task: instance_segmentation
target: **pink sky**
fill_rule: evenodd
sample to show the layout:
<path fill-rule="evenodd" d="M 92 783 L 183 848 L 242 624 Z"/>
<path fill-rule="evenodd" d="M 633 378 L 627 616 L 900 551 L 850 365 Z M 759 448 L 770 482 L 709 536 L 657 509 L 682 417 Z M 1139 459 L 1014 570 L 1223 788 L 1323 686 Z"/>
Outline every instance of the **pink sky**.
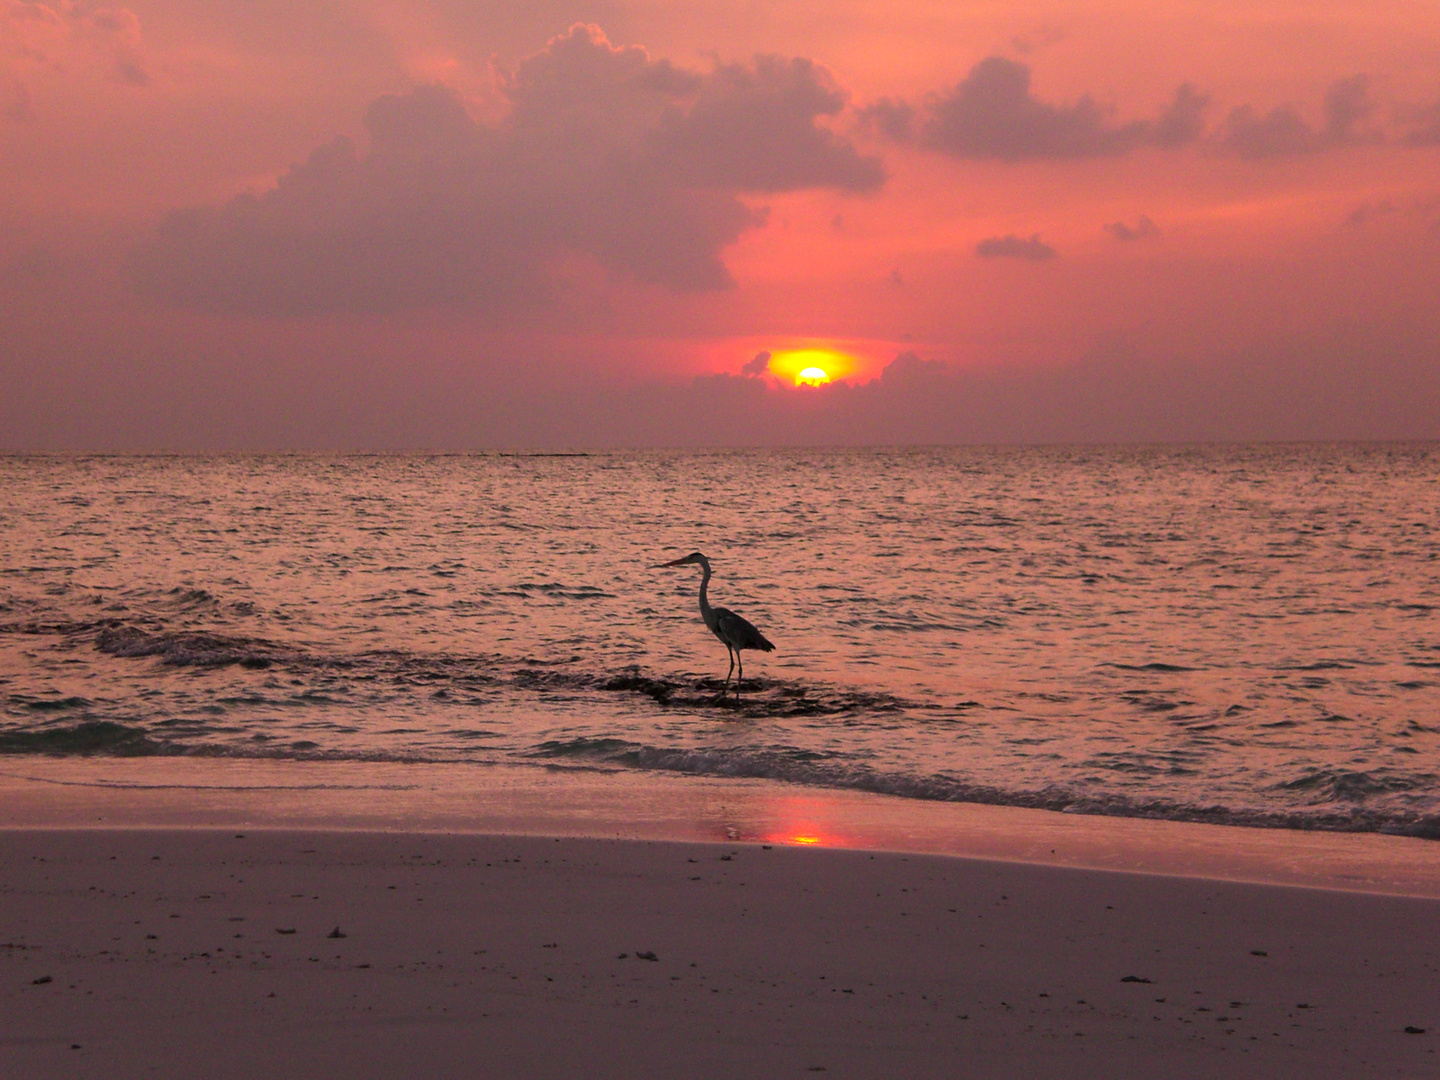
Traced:
<path fill-rule="evenodd" d="M 0 1 L 0 449 L 157 449 L 447 447 L 1440 437 L 1440 6 L 1426 2 L 948 3 L 853 1 L 365 2 L 322 4 L 149 0 L 126 5 Z M 820 356 L 835 382 L 796 389 L 793 369 Z"/>

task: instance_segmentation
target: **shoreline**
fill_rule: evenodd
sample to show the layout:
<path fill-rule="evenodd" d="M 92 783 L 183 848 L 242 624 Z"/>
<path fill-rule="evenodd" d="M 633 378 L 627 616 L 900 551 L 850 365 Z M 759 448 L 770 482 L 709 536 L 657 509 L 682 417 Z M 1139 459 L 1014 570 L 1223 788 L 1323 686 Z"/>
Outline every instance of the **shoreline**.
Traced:
<path fill-rule="evenodd" d="M 725 779 L 536 766 L 308 762 L 190 758 L 13 758 L 0 760 L 0 832 L 47 830 L 252 830 L 583 838 L 700 843 L 743 843 L 957 857 L 1010 863 L 1440 899 L 1440 842 L 1382 834 L 1282 830 L 1066 813 L 979 804 L 933 802 L 751 779 Z"/>

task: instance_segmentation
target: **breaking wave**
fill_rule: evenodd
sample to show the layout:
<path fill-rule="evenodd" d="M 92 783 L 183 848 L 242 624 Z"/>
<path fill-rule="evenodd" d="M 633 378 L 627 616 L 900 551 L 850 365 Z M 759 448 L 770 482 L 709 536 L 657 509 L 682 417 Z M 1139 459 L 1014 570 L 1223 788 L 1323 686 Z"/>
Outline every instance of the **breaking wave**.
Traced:
<path fill-rule="evenodd" d="M 253 639 L 230 637 L 213 633 L 180 631 L 152 634 L 131 626 L 122 626 L 100 628 L 95 645 L 101 652 L 120 657 L 159 657 L 164 663 L 175 666 L 223 666 L 235 664 L 251 668 L 266 668 L 280 660 L 294 657 L 271 643 Z"/>
<path fill-rule="evenodd" d="M 34 754 L 60 756 L 117 756 L 121 757 L 152 756 L 171 752 L 163 742 L 155 740 L 145 729 L 108 721 L 85 721 L 74 725 L 47 727 L 34 730 L 0 730 L 0 754 Z"/>

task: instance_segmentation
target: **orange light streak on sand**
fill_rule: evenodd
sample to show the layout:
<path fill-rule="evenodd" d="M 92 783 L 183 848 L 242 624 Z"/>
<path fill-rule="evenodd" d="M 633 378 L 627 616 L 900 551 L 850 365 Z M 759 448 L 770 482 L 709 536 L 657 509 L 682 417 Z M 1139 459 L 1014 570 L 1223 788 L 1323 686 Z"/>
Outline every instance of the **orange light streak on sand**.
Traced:
<path fill-rule="evenodd" d="M 823 797 L 802 798 L 780 798 L 767 807 L 766 820 L 754 820 L 750 827 L 741 829 L 749 838 L 766 843 L 813 847 L 851 848 L 864 841 L 831 819 L 836 817 L 833 803 Z"/>

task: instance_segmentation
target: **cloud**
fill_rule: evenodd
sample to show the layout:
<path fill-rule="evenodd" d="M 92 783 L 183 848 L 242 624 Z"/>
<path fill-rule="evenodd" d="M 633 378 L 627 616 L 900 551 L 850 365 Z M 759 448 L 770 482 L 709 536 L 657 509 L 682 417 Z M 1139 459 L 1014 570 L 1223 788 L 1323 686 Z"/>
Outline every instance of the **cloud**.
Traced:
<path fill-rule="evenodd" d="M 1440 146 L 1440 99 L 1428 106 L 1408 108 L 1402 111 L 1402 119 L 1415 126 L 1403 136 L 1402 140 L 1405 145 L 1422 147 L 1431 146 Z"/>
<path fill-rule="evenodd" d="M 1144 146 L 1172 149 L 1194 144 L 1205 138 L 1210 98 L 1188 82 L 1179 84 L 1169 104 L 1155 118 L 1113 123 L 1110 111 L 1087 93 L 1072 104 L 1045 103 L 1032 93 L 1030 66 L 994 55 L 978 62 L 953 89 L 929 97 L 923 115 L 907 102 L 883 98 L 857 111 L 865 129 L 897 142 L 914 141 L 931 150 L 962 159 L 1011 161 L 1056 160 L 1124 156 Z M 1249 104 L 1233 107 L 1213 136 L 1222 149 L 1241 158 L 1254 160 L 1315 154 L 1338 147 L 1380 141 L 1381 133 L 1365 124 L 1375 114 L 1368 75 L 1358 74 L 1334 82 L 1327 90 L 1322 103 L 1323 123 L 1313 127 L 1293 104 L 1284 104 L 1263 112 Z M 1401 111 L 1415 127 L 1402 140 L 1410 145 L 1440 145 L 1440 100 L 1432 106 Z"/>
<path fill-rule="evenodd" d="M 1153 237 L 1159 235 L 1160 231 L 1152 219 L 1142 214 L 1135 225 L 1131 226 L 1119 221 L 1103 225 L 1104 230 L 1117 240 L 1123 242 L 1130 242 Z"/>
<path fill-rule="evenodd" d="M 915 108 L 905 101 L 883 97 L 858 111 L 859 120 L 865 128 L 891 140 L 899 142 L 907 141 L 912 137 Z"/>
<path fill-rule="evenodd" d="M 1324 100 L 1324 111 L 1326 119 L 1325 136 L 1333 143 L 1341 143 L 1369 137 L 1357 131 L 1358 126 L 1374 112 L 1374 106 L 1369 96 L 1369 77 L 1363 73 L 1335 82 L 1327 91 Z"/>
<path fill-rule="evenodd" d="M 899 387 L 916 386 L 946 378 L 949 370 L 944 362 L 937 360 L 926 360 L 913 351 L 903 351 L 881 370 L 880 383 L 887 387 Z"/>
<path fill-rule="evenodd" d="M 0 39 L 9 55 L 53 70 L 92 69 L 98 64 L 108 77 L 134 86 L 147 86 L 150 80 L 145 61 L 145 46 L 138 17 L 127 8 L 97 8 L 92 5 L 67 2 L 43 3 L 30 0 L 0 0 Z"/>
<path fill-rule="evenodd" d="M 850 142 L 815 123 L 818 117 L 833 117 L 843 109 L 847 96 L 834 85 L 827 72 L 806 59 L 758 56 L 751 65 L 725 64 L 700 81 L 693 105 L 686 113 L 670 111 L 655 141 L 661 155 L 676 171 L 677 178 L 691 185 L 761 192 L 779 192 L 811 187 L 828 187 L 851 192 L 875 191 L 884 183 L 885 174 L 879 159 L 860 155 Z"/>
<path fill-rule="evenodd" d="M 1325 121 L 1321 128 L 1311 127 L 1292 104 L 1278 106 L 1263 114 L 1247 104 L 1231 109 L 1225 122 L 1220 144 L 1227 150 L 1244 159 L 1254 160 L 1308 155 L 1345 145 L 1375 140 L 1375 134 L 1361 129 L 1360 125 L 1373 113 L 1374 107 L 1369 95 L 1369 77 L 1359 74 L 1336 82 L 1327 90 L 1323 105 Z"/>
<path fill-rule="evenodd" d="M 1205 126 L 1204 115 L 1210 103 L 1210 98 L 1200 92 L 1189 82 L 1179 85 L 1170 104 L 1153 124 L 1149 133 L 1150 141 L 1158 146 L 1168 148 L 1182 146 L 1196 141 L 1204 134 Z"/>
<path fill-rule="evenodd" d="M 764 375 L 768 371 L 772 353 L 768 351 L 760 351 L 749 361 L 742 366 L 741 371 L 743 375 L 756 377 Z"/>
<path fill-rule="evenodd" d="M 881 164 L 820 123 L 842 111 L 847 100 L 825 70 L 807 60 L 763 56 L 702 72 L 682 69 L 637 47 L 614 47 L 597 27 L 577 25 L 501 77 L 510 115 L 494 126 L 474 122 L 457 92 L 438 84 L 376 99 L 365 115 L 368 149 L 340 135 L 291 168 L 267 192 L 171 213 L 135 260 L 142 281 L 177 303 L 260 313 L 385 310 L 434 304 L 546 303 L 566 284 L 559 267 L 582 260 L 608 275 L 674 290 L 716 290 L 732 283 L 720 256 L 725 247 L 766 218 L 739 197 L 820 187 L 846 192 L 873 192 L 886 178 Z"/>
<path fill-rule="evenodd" d="M 977 63 L 965 78 L 949 91 L 931 98 L 928 118 L 919 135 L 924 146 L 959 158 L 1004 160 L 1065 159 L 1124 155 L 1147 143 L 1170 148 L 1194 141 L 1203 131 L 1203 112 L 1208 100 L 1187 83 L 1178 87 L 1174 100 L 1156 121 L 1138 120 L 1116 125 L 1109 121 L 1109 111 L 1087 94 L 1070 106 L 1042 102 L 1031 93 L 1031 72 L 1029 66 L 1000 57 L 990 57 Z M 878 119 L 900 117 L 897 105 L 886 102 Z"/>
<path fill-rule="evenodd" d="M 1352 227 L 1360 227 L 1368 224 L 1382 217 L 1388 216 L 1397 212 L 1397 208 L 1391 199 L 1386 198 L 1375 202 L 1366 202 L 1359 205 L 1346 216 L 1344 223 Z"/>
<path fill-rule="evenodd" d="M 984 239 L 976 245 L 976 254 L 984 258 L 1016 258 L 1034 261 L 1045 261 L 1053 259 L 1058 255 L 1056 249 L 1042 241 L 1038 234 L 1033 234 L 1027 239 L 1012 234 Z"/>

